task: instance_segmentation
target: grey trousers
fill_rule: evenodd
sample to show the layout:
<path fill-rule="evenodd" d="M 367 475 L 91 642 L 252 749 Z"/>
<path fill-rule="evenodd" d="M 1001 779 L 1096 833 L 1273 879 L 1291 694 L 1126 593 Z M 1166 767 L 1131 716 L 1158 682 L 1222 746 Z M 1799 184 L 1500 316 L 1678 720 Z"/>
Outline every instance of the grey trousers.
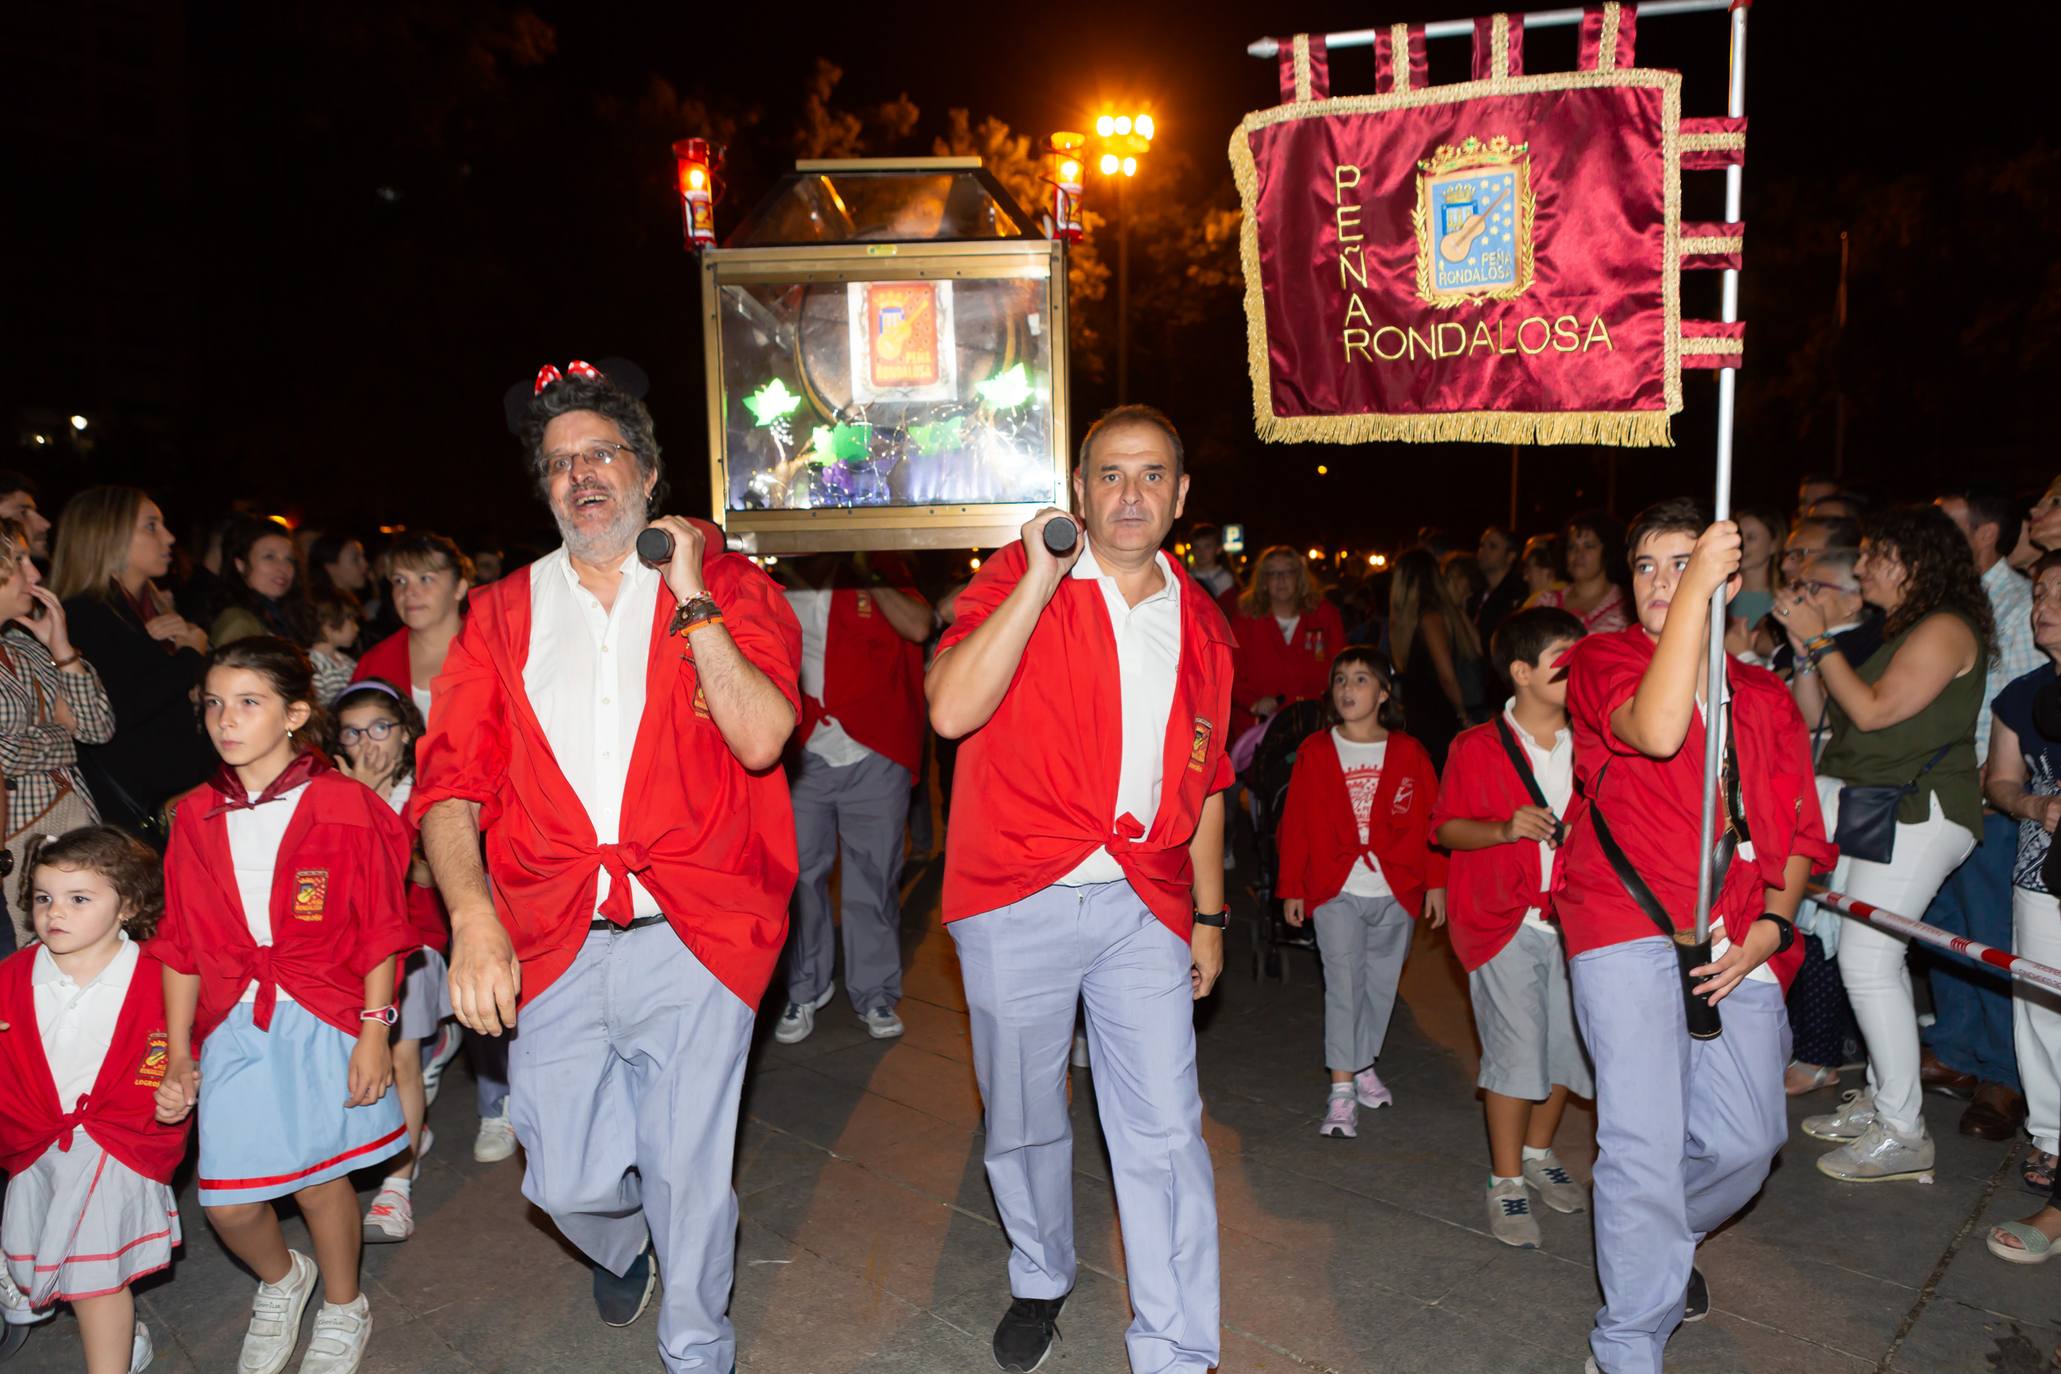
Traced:
<path fill-rule="evenodd" d="M 1111 1160 L 1134 1317 L 1125 1337 L 1132 1374 L 1211 1369 L 1220 1355 L 1218 1235 L 1212 1164 L 1201 1131 L 1189 948 L 1152 915 L 1126 882 L 1081 887 L 1052 886 L 1010 906 L 951 922 L 969 1007 L 976 1072 L 985 1107 L 985 1164 L 1010 1247 L 1010 1289 L 1016 1297 L 1056 1298 L 1071 1291 L 1077 1271 L 1073 1226 L 1073 1157 L 1066 1077 L 1078 1002 L 1085 1005 L 1098 1109 Z"/>
<path fill-rule="evenodd" d="M 877 754 L 845 767 L 835 767 L 805 750 L 790 783 L 800 861 L 789 950 L 789 1000 L 804 1006 L 817 1002 L 832 986 L 837 944 L 828 895 L 830 871 L 842 853 L 841 914 L 847 991 L 854 1009 L 862 1015 L 878 1008 L 894 1009 L 901 996 L 899 877 L 911 785 L 910 771 Z"/>
<path fill-rule="evenodd" d="M 1719 1005 L 1724 1033 L 1711 1041 L 1692 1040 L 1686 1031 L 1679 967 L 1672 943 L 1658 935 L 1587 951 L 1569 961 L 1576 1011 L 1595 1066 L 1598 1157 L 1593 1172 L 1594 1233 L 1603 1303 L 1590 1338 L 1591 1352 L 1607 1374 L 1658 1374 L 1666 1342 L 1680 1322 L 1696 1244 L 1757 1194 L 1789 1130 L 1782 1074 L 1790 1053 L 1790 1035 L 1781 990 L 1774 982 L 1742 981 Z"/>
<path fill-rule="evenodd" d="M 1337 1072 L 1357 1072 L 1372 1065 L 1380 1054 L 1393 1013 L 1400 974 L 1414 934 L 1414 920 L 1394 897 L 1364 897 L 1342 893 L 1317 908 L 1312 918 L 1323 963 L 1325 998 L 1324 1043 L 1327 1069 Z"/>
<path fill-rule="evenodd" d="M 735 1337 L 728 1313 L 733 1278 L 738 1212 L 731 1179 L 739 1100 L 755 1014 L 699 962 L 669 925 L 591 932 L 568 971 L 521 1010 L 521 1034 L 509 1043 L 510 1122 L 528 1157 L 523 1194 L 550 1215 L 562 1233 L 595 1262 L 620 1276 L 651 1239 L 664 1283 L 657 1335 L 664 1368 L 672 1374 L 729 1374 L 736 1358 Z"/>

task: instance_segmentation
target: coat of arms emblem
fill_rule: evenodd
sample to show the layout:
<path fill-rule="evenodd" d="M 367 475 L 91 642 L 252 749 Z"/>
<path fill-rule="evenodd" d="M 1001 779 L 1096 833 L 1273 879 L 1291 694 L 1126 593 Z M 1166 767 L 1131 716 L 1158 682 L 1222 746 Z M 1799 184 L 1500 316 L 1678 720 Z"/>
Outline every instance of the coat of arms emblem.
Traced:
<path fill-rule="evenodd" d="M 1499 135 L 1486 141 L 1469 136 L 1457 146 L 1443 145 L 1418 164 L 1418 198 L 1412 217 L 1417 239 L 1417 295 L 1430 304 L 1446 308 L 1467 301 L 1512 299 L 1524 293 L 1533 282 L 1533 223 L 1535 200 L 1530 181 L 1528 146 Z"/>

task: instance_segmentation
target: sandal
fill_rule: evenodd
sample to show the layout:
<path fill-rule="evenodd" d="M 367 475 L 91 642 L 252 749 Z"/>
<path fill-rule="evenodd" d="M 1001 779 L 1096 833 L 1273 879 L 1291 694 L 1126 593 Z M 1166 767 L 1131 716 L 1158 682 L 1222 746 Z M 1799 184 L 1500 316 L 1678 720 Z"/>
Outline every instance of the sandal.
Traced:
<path fill-rule="evenodd" d="M 2021 1178 L 2026 1188 L 2033 1193 L 2044 1196 L 2052 1192 L 2057 1166 L 2061 1166 L 2061 1156 L 2032 1148 L 2028 1152 L 2021 1167 Z"/>
<path fill-rule="evenodd" d="M 1830 1066 L 1807 1064 L 1799 1060 L 1792 1060 L 1785 1070 L 1784 1080 L 1785 1092 L 1788 1096 L 1800 1096 L 1823 1088 L 1837 1085 L 1841 1081 L 1838 1069 Z"/>
<path fill-rule="evenodd" d="M 2030 1224 L 2012 1220 L 1993 1227 L 1986 1238 L 1987 1247 L 1993 1255 L 2008 1262 L 2025 1265 L 2040 1264 L 2052 1258 L 2061 1245 Z M 1999 1240 L 2000 1235 L 2008 1236 L 2019 1243 L 2015 1247 Z"/>

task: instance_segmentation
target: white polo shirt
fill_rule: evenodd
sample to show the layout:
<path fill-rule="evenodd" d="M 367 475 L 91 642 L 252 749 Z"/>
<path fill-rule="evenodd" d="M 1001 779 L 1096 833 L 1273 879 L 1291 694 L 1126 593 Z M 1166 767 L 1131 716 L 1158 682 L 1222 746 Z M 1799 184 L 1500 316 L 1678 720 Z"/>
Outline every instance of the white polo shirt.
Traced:
<path fill-rule="evenodd" d="M 831 586 L 820 588 L 786 589 L 784 593 L 799 622 L 802 636 L 802 654 L 798 674 L 800 691 L 820 704 L 825 700 L 825 661 L 828 625 L 834 592 Z M 826 715 L 820 718 L 804 746 L 805 752 L 819 757 L 833 767 L 847 767 L 861 762 L 874 752 L 851 737 L 834 717 Z"/>
<path fill-rule="evenodd" d="M 1573 790 L 1571 730 L 1565 726 L 1556 732 L 1550 749 L 1541 749 L 1533 737 L 1514 719 L 1514 697 L 1505 702 L 1504 719 L 1512 734 L 1524 749 L 1541 791 L 1554 814 L 1564 818 Z M 1540 844 L 1541 889 L 1550 891 L 1556 852 L 1551 846 Z M 1546 920 L 1540 908 L 1529 908 L 1524 915 L 1524 924 L 1557 935 L 1561 932 L 1557 925 Z"/>
<path fill-rule="evenodd" d="M 81 987 L 62 971 L 47 947 L 38 946 L 30 972 L 37 1028 L 63 1113 L 74 1111 L 80 1098 L 90 1092 L 100 1072 L 138 964 L 139 947 L 124 935 L 112 960 L 97 976 Z"/>
<path fill-rule="evenodd" d="M 1117 653 L 1121 710 L 1121 758 L 1114 816 L 1132 815 L 1147 832 L 1156 817 L 1162 793 L 1166 736 L 1173 703 L 1181 646 L 1180 580 L 1164 551 L 1156 554 L 1164 585 L 1133 607 L 1127 602 L 1114 577 L 1104 573 L 1091 548 L 1086 546 L 1068 576 L 1098 583 L 1108 611 Z M 1076 886 L 1125 880 L 1122 869 L 1105 848 L 1099 847 L 1075 869 L 1059 880 L 1059 885 Z"/>
<path fill-rule="evenodd" d="M 631 553 L 620 567 L 621 579 L 612 606 L 605 608 L 580 582 L 563 546 L 540 560 L 531 570 L 532 624 L 523 684 L 557 763 L 585 810 L 600 844 L 618 843 L 629 764 L 645 706 L 653 621 L 663 589 L 663 576 Z M 632 874 L 633 916 L 661 915 L 657 901 Z M 610 885 L 605 880 L 597 885 L 597 902 L 605 897 Z"/>
<path fill-rule="evenodd" d="M 308 788 L 305 782 L 266 803 L 232 810 L 224 816 L 236 885 L 248 929 L 255 944 L 264 948 L 274 944 L 270 907 L 280 848 Z M 254 1004 L 259 990 L 255 977 L 246 984 L 238 1001 Z M 295 1001 L 283 988 L 276 989 L 276 1000 L 283 1004 Z M 254 801 L 260 792 L 246 792 L 247 797 Z"/>

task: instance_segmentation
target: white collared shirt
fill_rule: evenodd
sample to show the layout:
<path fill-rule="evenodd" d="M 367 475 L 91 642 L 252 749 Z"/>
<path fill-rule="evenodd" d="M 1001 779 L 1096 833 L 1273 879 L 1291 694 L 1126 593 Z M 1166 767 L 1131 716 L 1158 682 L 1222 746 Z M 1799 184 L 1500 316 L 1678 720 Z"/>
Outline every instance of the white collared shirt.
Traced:
<path fill-rule="evenodd" d="M 1515 697 L 1505 703 L 1504 718 L 1512 734 L 1524 749 L 1534 775 L 1549 807 L 1556 815 L 1564 818 L 1573 790 L 1571 731 L 1565 726 L 1555 732 L 1551 749 L 1541 749 L 1531 735 L 1517 721 L 1514 715 Z M 1541 888 L 1550 891 L 1556 851 L 1552 846 L 1540 844 Z M 1534 907 L 1527 910 L 1523 918 L 1524 924 L 1559 935 L 1559 926 L 1544 919 L 1542 909 Z"/>
<path fill-rule="evenodd" d="M 555 760 L 587 813 L 599 844 L 618 843 L 629 766 L 645 705 L 653 623 L 663 585 L 662 575 L 632 553 L 624 560 L 613 605 L 606 609 L 580 582 L 563 546 L 537 562 L 531 573 L 532 620 L 524 686 Z M 632 876 L 633 914 L 638 917 L 661 915 L 657 900 Z M 606 899 L 611 885 L 605 875 L 597 886 L 597 903 Z"/>
<path fill-rule="evenodd" d="M 1148 833 L 1158 812 L 1163 783 L 1166 736 L 1175 690 L 1181 646 L 1180 586 L 1176 572 L 1163 550 L 1156 555 L 1164 579 L 1162 588 L 1131 607 L 1113 577 L 1104 573 L 1090 546 L 1085 547 L 1068 576 L 1097 582 L 1105 600 L 1117 652 L 1122 738 L 1115 816 L 1131 815 Z M 1059 885 L 1076 886 L 1124 880 L 1122 869 L 1104 847 L 1099 847 L 1075 869 L 1059 880 Z"/>
<path fill-rule="evenodd" d="M 828 586 L 821 588 L 785 589 L 785 594 L 800 623 L 802 638 L 802 656 L 799 667 L 799 686 L 802 694 L 821 704 L 825 701 L 825 668 L 828 624 L 835 590 Z M 803 748 L 806 752 L 820 757 L 833 767 L 847 767 L 861 762 L 874 752 L 851 737 L 833 716 L 821 716 Z"/>
<path fill-rule="evenodd" d="M 269 802 L 230 811 L 224 816 L 236 885 L 247 926 L 256 945 L 266 948 L 274 943 L 270 907 L 280 847 L 308 788 L 305 782 Z M 256 1002 L 258 981 L 251 979 L 238 999 L 245 1003 Z M 294 999 L 282 988 L 277 990 L 277 1001 L 290 1004 Z M 260 793 L 253 790 L 246 795 L 253 801 Z"/>
<path fill-rule="evenodd" d="M 89 1092 L 99 1075 L 139 960 L 139 949 L 124 933 L 114 957 L 98 975 L 82 987 L 64 973 L 47 947 L 38 947 L 31 970 L 34 1009 L 47 1063 L 56 1086 L 61 1112 L 72 1113 L 81 1097 Z"/>

